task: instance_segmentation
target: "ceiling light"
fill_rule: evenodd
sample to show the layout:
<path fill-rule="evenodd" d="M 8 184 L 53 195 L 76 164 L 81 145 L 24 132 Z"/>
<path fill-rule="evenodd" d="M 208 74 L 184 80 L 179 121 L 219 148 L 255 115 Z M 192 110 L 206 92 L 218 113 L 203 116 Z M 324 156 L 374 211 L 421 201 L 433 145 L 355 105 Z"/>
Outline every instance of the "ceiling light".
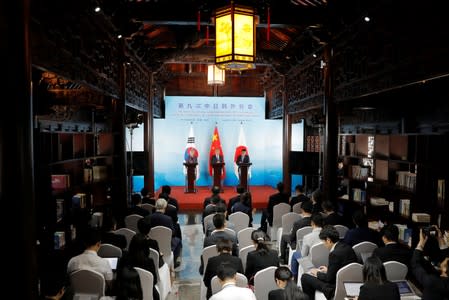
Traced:
<path fill-rule="evenodd" d="M 370 17 L 369 16 L 365 16 L 364 19 L 365 22 L 370 22 Z"/>
<path fill-rule="evenodd" d="M 208 65 L 208 72 L 207 81 L 209 85 L 224 85 L 225 83 L 225 70 L 219 68 L 215 65 Z"/>

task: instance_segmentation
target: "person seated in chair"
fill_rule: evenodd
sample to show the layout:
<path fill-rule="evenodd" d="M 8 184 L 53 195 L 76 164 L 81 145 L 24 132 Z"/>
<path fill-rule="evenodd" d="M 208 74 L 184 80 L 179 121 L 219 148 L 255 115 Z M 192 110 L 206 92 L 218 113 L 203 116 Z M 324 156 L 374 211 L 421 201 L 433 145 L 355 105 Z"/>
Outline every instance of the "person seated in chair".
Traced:
<path fill-rule="evenodd" d="M 233 267 L 226 263 L 221 263 L 217 270 L 217 277 L 218 277 L 222 287 L 222 289 L 211 297 L 210 300 L 225 300 L 229 299 L 236 300 L 257 300 L 252 290 L 246 287 L 236 287 L 236 275 L 237 271 Z"/>

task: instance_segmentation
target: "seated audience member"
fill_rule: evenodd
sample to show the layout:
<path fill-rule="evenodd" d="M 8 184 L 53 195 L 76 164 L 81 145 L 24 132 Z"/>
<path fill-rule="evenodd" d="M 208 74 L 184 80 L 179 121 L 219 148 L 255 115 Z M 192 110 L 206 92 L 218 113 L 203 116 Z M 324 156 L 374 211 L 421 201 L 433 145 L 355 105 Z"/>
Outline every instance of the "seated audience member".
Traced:
<path fill-rule="evenodd" d="M 344 225 L 344 221 L 343 217 L 338 214 L 335 210 L 334 205 L 332 202 L 328 201 L 324 201 L 321 205 L 323 212 L 325 216 L 323 221 L 325 226 L 326 225 Z"/>
<path fill-rule="evenodd" d="M 382 262 L 391 261 L 391 260 L 398 261 L 410 267 L 411 250 L 407 246 L 402 244 L 398 242 L 399 233 L 398 226 L 391 224 L 383 227 L 381 233 L 383 242 L 386 246 L 374 249 L 373 255 L 379 257 Z"/>
<path fill-rule="evenodd" d="M 303 189 L 301 185 L 296 185 L 295 188 L 295 196 L 291 197 L 290 202 L 289 202 L 292 209 L 293 209 L 293 206 L 298 203 L 302 203 L 311 200 L 303 193 Z"/>
<path fill-rule="evenodd" d="M 379 246 L 381 245 L 381 240 L 378 232 L 368 227 L 368 221 L 365 215 L 362 210 L 356 210 L 352 216 L 352 220 L 355 226 L 354 228 L 350 228 L 346 233 L 343 242 L 351 246 L 353 246 L 359 243 L 364 241 L 368 241 L 374 243 Z"/>
<path fill-rule="evenodd" d="M 214 224 L 213 221 L 213 217 L 203 224 L 205 236 L 208 236 L 216 229 Z M 223 214 L 225 216 L 225 228 L 231 229 L 235 231 L 235 225 L 231 222 L 229 222 L 226 218 L 227 217 L 225 214 L 221 213 L 219 214 Z"/>
<path fill-rule="evenodd" d="M 140 192 L 140 193 L 142 197 L 142 203 L 145 203 L 150 204 L 154 206 L 156 200 L 154 198 L 150 197 L 148 188 L 147 187 L 143 187 Z"/>
<path fill-rule="evenodd" d="M 232 255 L 238 256 L 238 242 L 236 236 L 229 233 L 225 231 L 225 217 L 223 213 L 218 213 L 213 216 L 213 221 L 215 229 L 210 235 L 205 237 L 203 244 L 203 248 L 213 245 L 216 245 L 217 241 L 221 239 L 224 239 L 232 241 Z M 199 270 L 200 274 L 203 274 L 203 269 L 204 264 L 201 255 L 201 261 Z"/>
<path fill-rule="evenodd" d="M 160 251 L 159 245 L 157 240 L 151 239 L 149 235 L 151 228 L 151 218 L 148 216 L 146 217 L 138 220 L 137 224 L 138 230 L 139 231 L 135 234 L 138 235 L 142 235 L 146 240 L 147 247 L 156 250 L 159 254 L 159 264 L 158 268 L 162 267 L 164 263 L 163 256 L 163 255 Z"/>
<path fill-rule="evenodd" d="M 254 283 L 254 275 L 259 271 L 267 267 L 274 266 L 279 267 L 279 260 L 278 255 L 276 250 L 270 249 L 267 243 L 267 235 L 263 231 L 259 229 L 252 232 L 251 238 L 256 248 L 255 250 L 251 251 L 247 254 L 247 258 L 245 270 L 245 274 L 248 279 L 248 284 L 253 285 Z"/>
<path fill-rule="evenodd" d="M 252 197 L 250 192 L 244 192 L 240 197 L 240 201 L 234 203 L 234 204 L 231 209 L 231 213 L 239 212 L 243 212 L 249 216 L 249 222 L 248 226 L 252 228 L 252 219 L 253 221 L 251 205 L 252 201 Z"/>
<path fill-rule="evenodd" d="M 233 268 L 238 272 L 243 274 L 243 267 L 241 259 L 237 257 L 232 255 L 232 241 L 227 239 L 219 239 L 216 244 L 216 247 L 219 254 L 216 256 L 209 258 L 206 268 L 204 272 L 203 281 L 207 289 L 207 294 L 206 296 L 208 300 L 212 294 L 211 285 L 211 281 L 214 276 L 217 275 L 217 270 L 221 263 L 226 263 Z"/>
<path fill-rule="evenodd" d="M 74 295 L 73 291 L 70 286 L 70 283 L 66 274 L 66 266 L 52 260 L 47 262 L 41 273 L 39 278 L 40 286 L 40 292 L 39 299 L 68 300 L 72 300 Z M 48 257 L 48 259 L 52 259 L 54 257 Z"/>
<path fill-rule="evenodd" d="M 162 198 L 166 199 L 169 205 L 173 205 L 176 209 L 177 212 L 179 209 L 179 205 L 177 199 L 174 198 L 170 196 L 171 192 L 171 187 L 168 185 L 163 185 L 161 188 L 161 194 L 165 194 L 167 196 Z"/>
<path fill-rule="evenodd" d="M 176 236 L 176 232 L 175 227 L 172 220 L 169 216 L 165 215 L 165 211 L 167 206 L 167 202 L 164 198 L 160 198 L 156 201 L 155 212 L 149 216 L 152 228 L 158 226 L 164 226 L 172 230 L 171 247 L 174 257 L 174 267 L 176 268 L 180 265 L 180 261 L 179 261 L 181 253 L 182 247 L 182 240 Z"/>
<path fill-rule="evenodd" d="M 244 287 L 236 287 L 236 271 L 233 267 L 226 263 L 221 263 L 217 270 L 217 276 L 219 279 L 222 289 L 210 298 L 212 300 L 230 300 L 228 299 L 237 300 L 257 300 L 252 290 L 248 288 Z"/>
<path fill-rule="evenodd" d="M 239 185 L 238 185 L 236 189 L 237 193 L 237 195 L 229 199 L 229 201 L 227 205 L 227 215 L 229 216 L 231 213 L 231 209 L 234 204 L 238 202 L 240 202 L 240 196 L 245 192 L 245 188 L 243 186 Z"/>
<path fill-rule="evenodd" d="M 225 206 L 226 204 L 225 200 L 221 198 L 219 194 L 220 194 L 220 187 L 218 186 L 213 186 L 211 190 L 212 193 L 211 196 L 205 198 L 204 202 L 203 203 L 203 211 L 207 206 L 207 205 L 211 203 L 211 198 L 214 197 L 218 197 L 219 199 L 219 201 L 217 202 L 223 203 Z"/>
<path fill-rule="evenodd" d="M 219 196 L 215 195 L 210 198 L 210 202 L 203 211 L 202 219 L 203 221 L 205 217 L 211 214 L 218 213 L 225 213 L 226 211 L 226 207 L 225 203 L 221 202 L 221 198 Z"/>
<path fill-rule="evenodd" d="M 182 239 L 182 235 L 180 226 L 178 222 L 178 213 L 177 208 L 173 205 L 169 205 L 169 199 L 170 199 L 169 195 L 165 193 L 161 193 L 159 196 L 160 199 L 165 199 L 167 202 L 167 206 L 166 206 L 164 214 L 168 216 L 172 219 L 174 228 L 175 228 L 175 236 L 181 239 Z"/>
<path fill-rule="evenodd" d="M 69 261 L 67 265 L 67 273 L 70 274 L 77 270 L 84 269 L 88 269 L 96 271 L 103 275 L 109 287 L 113 278 L 113 274 L 112 270 L 108 261 L 97 254 L 99 248 L 101 244 L 100 233 L 98 230 L 92 229 L 88 229 L 86 233 L 82 233 L 82 239 L 84 243 L 85 247 L 84 252 L 76 256 L 72 257 Z"/>
<path fill-rule="evenodd" d="M 127 241 L 124 235 L 114 233 L 114 232 L 117 228 L 117 222 L 115 218 L 110 214 L 104 214 L 102 228 L 101 239 L 102 243 L 106 243 L 111 244 L 118 247 L 123 250 L 125 250 L 127 245 Z"/>
<path fill-rule="evenodd" d="M 306 226 L 311 226 L 311 219 L 313 206 L 311 201 L 307 201 L 302 203 L 301 208 L 301 215 L 302 217 L 295 221 L 293 224 L 291 232 L 287 232 L 282 234 L 280 245 L 281 261 L 286 262 L 288 256 L 287 252 L 288 248 L 287 247 L 289 243 L 292 249 L 296 249 L 296 234 L 297 230 Z"/>
<path fill-rule="evenodd" d="M 276 284 L 279 288 L 275 290 L 271 290 L 268 295 L 268 300 L 307 300 L 309 299 L 307 295 L 303 293 L 301 289 L 297 285 L 293 279 L 293 275 L 289 268 L 285 266 L 279 266 L 275 272 L 274 277 Z"/>
<path fill-rule="evenodd" d="M 433 238 L 426 235 L 421 228 L 419 236 L 419 241 L 413 253 L 410 265 L 411 265 L 411 270 L 414 277 L 423 288 L 423 300 L 445 300 L 449 299 L 449 255 L 440 263 L 438 272 L 429 268 L 429 262 L 424 257 L 424 252 L 425 246 L 429 239 Z"/>
<path fill-rule="evenodd" d="M 284 191 L 285 187 L 283 182 L 279 182 L 276 187 L 278 191 L 278 192 L 272 195 L 270 195 L 268 200 L 267 207 L 262 212 L 260 225 L 260 229 L 264 231 L 266 234 L 268 226 L 272 226 L 273 218 L 273 210 L 274 206 L 280 203 L 289 203 L 289 195 Z"/>
<path fill-rule="evenodd" d="M 359 295 L 358 300 L 375 300 L 379 299 L 386 300 L 400 300 L 399 288 L 396 284 L 387 280 L 385 268 L 381 260 L 377 257 L 371 256 L 364 262 L 363 269 L 363 280 L 364 284 L 360 287 L 360 291 Z"/>
<path fill-rule="evenodd" d="M 142 292 L 141 289 L 144 288 L 149 288 L 144 286 L 143 287 L 139 290 L 137 282 L 139 278 L 133 271 L 136 266 L 152 273 L 153 277 L 153 300 L 159 300 L 159 295 L 156 288 L 157 280 L 157 271 L 153 260 L 150 256 L 150 251 L 148 246 L 148 242 L 144 235 L 140 234 L 135 234 L 132 239 L 129 246 L 129 250 L 125 253 L 119 261 L 119 264 L 117 268 L 117 292 L 120 296 L 125 291 L 128 298 L 134 298 L 138 299 Z M 129 276 L 129 273 L 134 273 L 134 276 Z M 124 287 L 130 288 L 128 290 Z"/>
<path fill-rule="evenodd" d="M 313 214 L 311 218 L 311 222 L 312 232 L 305 235 L 303 239 L 302 245 L 300 251 L 295 251 L 292 256 L 291 265 L 291 270 L 295 279 L 297 279 L 299 266 L 298 259 L 309 256 L 311 247 L 316 244 L 321 242 L 319 235 L 322 229 L 323 225 L 323 218 L 321 214 L 317 213 L 318 214 Z"/>
<path fill-rule="evenodd" d="M 301 277 L 301 285 L 304 292 L 308 295 L 310 299 L 314 299 L 315 292 L 316 290 L 320 291 L 325 295 L 327 299 L 332 299 L 335 293 L 336 279 L 337 271 L 348 264 L 353 262 L 357 262 L 357 257 L 352 247 L 340 241 L 339 234 L 337 230 L 331 225 L 324 226 L 319 235 L 321 240 L 329 251 L 328 266 L 320 266 L 317 268 L 311 269 L 308 273 L 304 273 Z"/>
<path fill-rule="evenodd" d="M 135 214 L 145 217 L 151 213 L 145 209 L 141 207 L 142 203 L 142 196 L 138 193 L 134 193 L 131 197 L 131 206 L 128 210 L 128 215 Z"/>
<path fill-rule="evenodd" d="M 318 188 L 312 193 L 311 197 L 312 205 L 313 203 L 312 213 L 321 213 L 322 211 L 322 205 L 321 207 L 323 200 L 323 195 L 322 191 Z"/>

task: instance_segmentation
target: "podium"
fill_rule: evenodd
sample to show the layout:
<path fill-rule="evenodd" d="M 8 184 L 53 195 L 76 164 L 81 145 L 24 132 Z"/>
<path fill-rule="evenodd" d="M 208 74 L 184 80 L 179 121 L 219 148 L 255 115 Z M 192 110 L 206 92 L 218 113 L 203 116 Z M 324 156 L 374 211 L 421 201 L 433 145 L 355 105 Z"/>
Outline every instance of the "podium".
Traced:
<path fill-rule="evenodd" d="M 189 163 L 185 162 L 183 163 L 187 170 L 187 175 L 186 182 L 185 193 L 196 193 L 195 183 L 196 177 L 196 167 L 198 163 Z"/>
<path fill-rule="evenodd" d="M 238 164 L 239 172 L 239 185 L 245 188 L 246 191 L 249 191 L 248 182 L 248 170 L 252 163 L 240 163 Z"/>
<path fill-rule="evenodd" d="M 222 170 L 225 164 L 226 163 L 220 162 L 218 163 L 214 163 L 212 164 L 213 170 L 213 186 L 218 186 L 220 189 L 220 191 L 223 191 L 221 183 L 221 180 Z"/>

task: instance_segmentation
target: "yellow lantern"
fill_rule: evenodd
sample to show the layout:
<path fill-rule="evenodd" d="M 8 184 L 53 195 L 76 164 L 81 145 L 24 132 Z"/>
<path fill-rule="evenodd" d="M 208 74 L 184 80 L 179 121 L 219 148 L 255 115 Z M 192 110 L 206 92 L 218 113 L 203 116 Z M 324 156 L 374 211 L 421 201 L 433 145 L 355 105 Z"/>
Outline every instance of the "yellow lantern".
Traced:
<path fill-rule="evenodd" d="M 255 64 L 256 47 L 255 42 L 255 30 L 256 26 L 255 21 L 254 9 L 250 7 L 235 5 L 233 2 L 231 5 L 217 9 L 215 14 L 216 46 L 215 62 L 218 67 L 222 69 L 233 70 L 240 70 L 255 69 Z"/>
<path fill-rule="evenodd" d="M 215 65 L 208 65 L 208 70 L 207 81 L 209 85 L 224 85 L 225 83 L 225 70 L 219 68 Z"/>

